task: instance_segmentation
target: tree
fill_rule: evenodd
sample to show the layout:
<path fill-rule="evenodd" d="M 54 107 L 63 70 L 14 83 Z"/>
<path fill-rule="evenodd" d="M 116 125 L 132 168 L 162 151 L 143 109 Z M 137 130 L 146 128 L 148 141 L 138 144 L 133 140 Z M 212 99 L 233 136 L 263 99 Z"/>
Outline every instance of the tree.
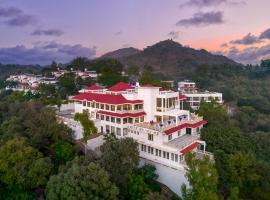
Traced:
<path fill-rule="evenodd" d="M 101 166 L 102 166 L 110 173 L 111 179 L 118 186 L 121 191 L 121 194 L 127 195 L 128 176 L 131 174 L 136 170 L 139 163 L 139 159 L 138 144 L 131 138 L 126 138 L 124 139 L 116 140 L 111 142 L 105 143 L 102 148 L 102 155 L 100 161 Z"/>
<path fill-rule="evenodd" d="M 145 199 L 145 193 L 149 190 L 147 185 L 144 180 L 144 179 L 141 175 L 131 174 L 128 179 L 128 190 L 129 198 L 132 200 L 141 200 Z"/>
<path fill-rule="evenodd" d="M 77 58 L 73 59 L 71 63 L 73 68 L 76 69 L 83 70 L 88 67 L 89 63 L 89 62 L 88 58 L 84 57 L 75 57 Z"/>
<path fill-rule="evenodd" d="M 187 169 L 186 176 L 188 180 L 191 187 L 192 188 L 187 188 L 187 187 L 184 183 L 182 186 L 182 190 L 183 200 L 190 200 L 194 199 L 207 200 L 215 200 L 219 199 L 217 192 L 217 187 L 218 179 L 217 174 L 214 163 L 208 158 L 210 157 L 205 157 L 201 159 L 196 158 L 194 153 L 189 153 L 186 157 Z"/>
<path fill-rule="evenodd" d="M 52 71 L 56 71 L 57 69 L 57 63 L 54 61 L 53 61 L 50 66 L 50 67 Z"/>
<path fill-rule="evenodd" d="M 89 139 L 89 135 L 90 136 L 97 133 L 97 128 L 96 128 L 94 123 L 93 121 L 89 119 L 89 117 L 87 113 L 76 113 L 74 117 L 75 120 L 80 122 L 83 127 L 83 142 L 87 142 L 87 140 Z"/>
<path fill-rule="evenodd" d="M 71 144 L 67 142 L 62 141 L 57 143 L 54 146 L 55 155 L 57 160 L 62 161 L 68 161 L 72 160 L 75 156 L 75 152 L 73 146 Z"/>
<path fill-rule="evenodd" d="M 0 177 L 2 182 L 11 187 L 17 185 L 18 185 L 24 188 L 36 188 L 46 184 L 49 175 L 52 167 L 50 159 L 42 157 L 42 154 L 28 144 L 24 138 L 14 138 L 14 139 L 7 141 L 4 145 L 0 147 Z"/>
<path fill-rule="evenodd" d="M 75 93 L 77 88 L 76 83 L 76 79 L 75 74 L 71 73 L 67 73 L 62 76 L 61 75 L 58 79 L 57 86 L 58 84 L 58 91 L 61 96 L 61 97 L 66 98 L 67 96 Z"/>
<path fill-rule="evenodd" d="M 132 65 L 132 66 L 128 68 L 128 76 L 139 76 L 140 68 L 138 66 L 134 65 Z"/>
<path fill-rule="evenodd" d="M 102 200 L 104 199 L 113 200 L 117 199 L 118 191 L 117 187 L 109 180 L 109 174 L 103 169 L 98 165 L 94 163 L 90 163 L 86 165 L 78 163 L 78 159 L 75 162 L 71 161 L 70 166 L 67 170 L 51 177 L 47 185 L 46 190 L 46 198 L 49 200 L 80 199 L 82 200 L 93 199 L 98 199 Z"/>
<path fill-rule="evenodd" d="M 147 195 L 146 193 L 145 200 L 168 200 L 168 198 L 162 194 L 157 192 L 149 192 Z"/>

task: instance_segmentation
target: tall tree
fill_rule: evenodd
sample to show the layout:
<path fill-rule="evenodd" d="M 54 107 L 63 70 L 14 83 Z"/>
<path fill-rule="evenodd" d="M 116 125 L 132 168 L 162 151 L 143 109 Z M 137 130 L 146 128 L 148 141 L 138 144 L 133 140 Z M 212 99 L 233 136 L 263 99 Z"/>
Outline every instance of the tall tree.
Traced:
<path fill-rule="evenodd" d="M 102 148 L 102 155 L 100 161 L 101 165 L 109 172 L 111 176 L 111 180 L 116 183 L 116 184 L 119 188 L 120 189 L 122 194 L 127 195 L 127 191 L 128 179 L 129 175 L 135 171 L 136 170 L 139 163 L 139 159 L 138 144 L 131 138 L 124 138 L 126 139 L 115 140 L 104 144 Z"/>
<path fill-rule="evenodd" d="M 19 186 L 25 188 L 36 188 L 46 184 L 49 175 L 52 167 L 50 159 L 43 157 L 41 153 L 29 145 L 24 138 L 15 138 L 10 140 L 0 147 L 0 178 L 2 182 L 11 187 L 18 185 Z"/>
<path fill-rule="evenodd" d="M 188 180 L 191 187 L 189 189 L 184 183 L 182 186 L 182 190 L 183 200 L 190 200 L 194 199 L 207 200 L 218 200 L 219 198 L 217 193 L 217 189 L 218 179 L 217 174 L 214 163 L 208 158 L 210 157 L 205 157 L 201 159 L 196 158 L 194 153 L 189 153 L 186 157 L 187 169 L 186 176 Z"/>
<path fill-rule="evenodd" d="M 70 167 L 56 175 L 52 176 L 49 181 L 47 185 L 46 192 L 46 199 L 51 200 L 81 199 L 82 200 L 92 199 L 101 200 L 105 199 L 108 200 L 117 200 L 118 191 L 117 187 L 109 180 L 109 174 L 97 164 L 84 162 L 80 163 L 81 159 L 76 159 L 67 165 Z"/>

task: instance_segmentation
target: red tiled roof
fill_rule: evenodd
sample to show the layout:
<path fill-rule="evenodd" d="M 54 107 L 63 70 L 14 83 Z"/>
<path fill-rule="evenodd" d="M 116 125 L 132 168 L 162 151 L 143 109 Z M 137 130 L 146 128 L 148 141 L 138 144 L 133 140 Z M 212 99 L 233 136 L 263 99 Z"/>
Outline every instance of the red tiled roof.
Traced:
<path fill-rule="evenodd" d="M 81 93 L 71 98 L 74 100 L 80 100 L 80 101 L 84 100 L 91 101 L 95 101 L 100 103 L 115 104 L 128 104 L 128 103 L 132 104 L 139 103 L 143 103 L 143 101 L 141 100 L 130 100 L 126 99 L 123 95 L 119 95 L 105 94 L 87 93 Z"/>
<path fill-rule="evenodd" d="M 185 95 L 179 94 L 179 95 L 178 99 L 181 100 L 185 100 L 187 97 Z"/>
<path fill-rule="evenodd" d="M 196 148 L 198 148 L 196 147 L 200 144 L 196 142 L 192 144 L 181 150 L 180 152 L 184 155 Z"/>
<path fill-rule="evenodd" d="M 98 113 L 111 116 L 116 117 L 136 117 L 145 116 L 146 114 L 145 112 L 131 113 L 116 113 L 107 111 L 103 111 L 101 110 L 99 111 L 98 112 Z"/>
<path fill-rule="evenodd" d="M 123 91 L 130 90 L 134 89 L 134 87 L 127 83 L 123 82 L 118 82 L 118 83 L 107 89 L 109 90 L 106 91 L 117 92 Z"/>
<path fill-rule="evenodd" d="M 189 123 L 184 123 L 175 127 L 172 128 L 165 131 L 164 131 L 166 135 L 169 135 L 175 132 L 185 128 L 194 128 L 198 127 L 202 125 L 204 125 L 208 122 L 204 120 L 202 120 L 193 124 Z"/>
<path fill-rule="evenodd" d="M 99 86 L 94 85 L 86 87 L 87 90 L 99 90 L 103 89 Z"/>

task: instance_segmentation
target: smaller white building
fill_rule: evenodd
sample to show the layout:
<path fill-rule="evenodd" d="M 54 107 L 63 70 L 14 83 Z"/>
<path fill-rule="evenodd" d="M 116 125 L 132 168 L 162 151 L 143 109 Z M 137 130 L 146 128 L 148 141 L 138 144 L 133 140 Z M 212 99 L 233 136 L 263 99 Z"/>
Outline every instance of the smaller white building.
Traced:
<path fill-rule="evenodd" d="M 222 93 L 205 91 L 199 91 L 196 86 L 196 83 L 188 80 L 186 80 L 184 81 L 178 82 L 178 89 L 181 94 L 186 96 L 186 102 L 188 102 L 190 107 L 195 110 L 199 109 L 200 103 L 200 102 L 204 101 L 205 102 L 210 102 L 213 100 L 221 104 L 223 103 L 223 98 Z"/>

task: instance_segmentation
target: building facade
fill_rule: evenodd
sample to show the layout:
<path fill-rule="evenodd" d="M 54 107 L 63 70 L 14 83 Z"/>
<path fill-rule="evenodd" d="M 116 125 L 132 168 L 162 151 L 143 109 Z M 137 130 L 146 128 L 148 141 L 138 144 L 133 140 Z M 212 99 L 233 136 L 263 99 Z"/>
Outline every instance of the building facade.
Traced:
<path fill-rule="evenodd" d="M 103 89 L 97 86 L 92 86 L 83 90 L 77 95 L 70 98 L 70 102 L 74 104 L 74 113 L 81 113 L 85 112 L 89 114 L 90 119 L 93 120 L 97 128 L 100 133 L 115 133 L 116 137 L 120 138 L 127 137 L 131 137 L 137 141 L 139 145 L 140 157 L 161 163 L 169 166 L 183 169 L 184 155 L 190 151 L 198 152 L 198 154 L 204 154 L 206 145 L 204 141 L 200 140 L 200 132 L 203 126 L 206 122 L 202 118 L 187 110 L 183 110 L 183 102 L 185 98 L 177 92 L 171 91 L 162 91 L 159 87 L 149 86 L 135 87 L 125 83 L 118 83 L 110 88 Z"/>

